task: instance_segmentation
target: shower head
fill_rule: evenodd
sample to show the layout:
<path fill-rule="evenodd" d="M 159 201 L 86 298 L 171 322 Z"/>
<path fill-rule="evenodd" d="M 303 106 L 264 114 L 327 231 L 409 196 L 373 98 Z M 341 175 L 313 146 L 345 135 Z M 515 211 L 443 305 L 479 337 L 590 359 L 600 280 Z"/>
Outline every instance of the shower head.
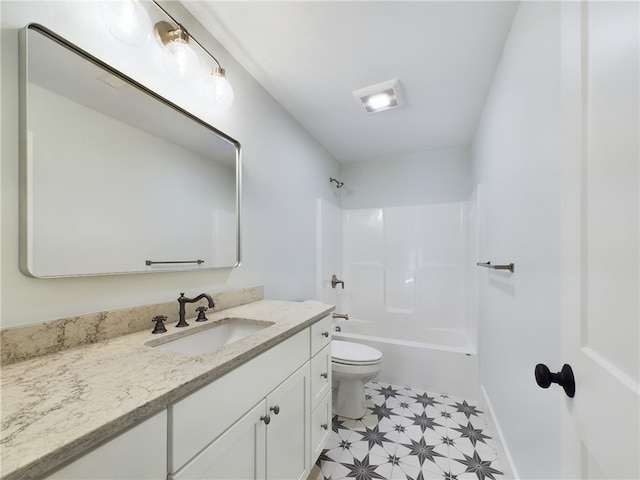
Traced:
<path fill-rule="evenodd" d="M 338 179 L 330 178 L 330 182 L 334 182 L 336 184 L 336 188 L 341 188 L 344 184 L 344 183 L 337 180 Z"/>

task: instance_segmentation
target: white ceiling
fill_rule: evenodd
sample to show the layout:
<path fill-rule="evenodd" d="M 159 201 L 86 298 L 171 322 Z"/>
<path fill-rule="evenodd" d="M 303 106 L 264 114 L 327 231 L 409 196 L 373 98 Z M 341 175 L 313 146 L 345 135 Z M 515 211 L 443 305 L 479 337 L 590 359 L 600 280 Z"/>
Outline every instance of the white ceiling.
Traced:
<path fill-rule="evenodd" d="M 468 145 L 471 141 L 518 4 L 510 1 L 386 1 L 203 1 L 185 2 L 185 6 L 266 89 L 287 110 L 340 162 L 358 161 L 443 147 Z M 403 107 L 368 115 L 351 94 L 355 90 L 394 78 L 399 79 L 405 100 Z M 233 83 L 233 71 L 228 71 L 228 77 Z"/>

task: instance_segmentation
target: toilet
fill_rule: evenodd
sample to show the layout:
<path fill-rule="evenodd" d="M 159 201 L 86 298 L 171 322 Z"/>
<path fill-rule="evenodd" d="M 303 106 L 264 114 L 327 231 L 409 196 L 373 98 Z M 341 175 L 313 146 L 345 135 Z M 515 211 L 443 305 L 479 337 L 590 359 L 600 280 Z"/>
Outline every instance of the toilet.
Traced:
<path fill-rule="evenodd" d="M 358 419 L 363 417 L 366 412 L 365 397 L 365 384 L 376 377 L 382 369 L 382 353 L 375 348 L 362 344 L 333 339 L 331 343 L 332 361 L 333 395 L 334 403 L 333 408 L 334 414 L 351 419 Z"/>

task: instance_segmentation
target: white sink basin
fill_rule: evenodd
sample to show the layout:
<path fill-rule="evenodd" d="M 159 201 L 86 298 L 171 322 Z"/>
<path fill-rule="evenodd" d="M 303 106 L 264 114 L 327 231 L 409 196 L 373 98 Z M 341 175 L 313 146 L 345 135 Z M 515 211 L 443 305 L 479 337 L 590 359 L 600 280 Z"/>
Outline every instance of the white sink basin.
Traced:
<path fill-rule="evenodd" d="M 272 325 L 273 322 L 251 320 L 240 318 L 226 318 L 209 325 L 205 325 L 199 326 L 186 333 L 186 335 L 181 335 L 176 338 L 165 341 L 161 339 L 151 341 L 146 344 L 158 349 L 189 355 L 198 355 L 213 352 L 218 349 L 242 339 Z M 180 334 L 174 334 L 173 337 Z"/>

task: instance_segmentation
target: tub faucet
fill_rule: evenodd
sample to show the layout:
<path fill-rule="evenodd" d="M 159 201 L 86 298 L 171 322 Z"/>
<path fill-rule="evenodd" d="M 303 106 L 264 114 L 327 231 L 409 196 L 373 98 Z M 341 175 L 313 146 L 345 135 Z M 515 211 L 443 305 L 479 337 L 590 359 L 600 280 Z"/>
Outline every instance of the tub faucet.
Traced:
<path fill-rule="evenodd" d="M 185 303 L 194 303 L 204 298 L 207 298 L 209 308 L 213 308 L 215 306 L 212 297 L 207 294 L 203 293 L 192 299 L 184 297 L 184 293 L 181 293 L 178 299 L 179 305 L 179 321 L 176 325 L 176 327 L 184 327 L 189 325 L 185 319 Z"/>
<path fill-rule="evenodd" d="M 333 313 L 332 316 L 334 319 L 337 318 L 343 319 L 345 320 L 349 320 L 349 316 L 350 315 L 346 314 Z"/>

